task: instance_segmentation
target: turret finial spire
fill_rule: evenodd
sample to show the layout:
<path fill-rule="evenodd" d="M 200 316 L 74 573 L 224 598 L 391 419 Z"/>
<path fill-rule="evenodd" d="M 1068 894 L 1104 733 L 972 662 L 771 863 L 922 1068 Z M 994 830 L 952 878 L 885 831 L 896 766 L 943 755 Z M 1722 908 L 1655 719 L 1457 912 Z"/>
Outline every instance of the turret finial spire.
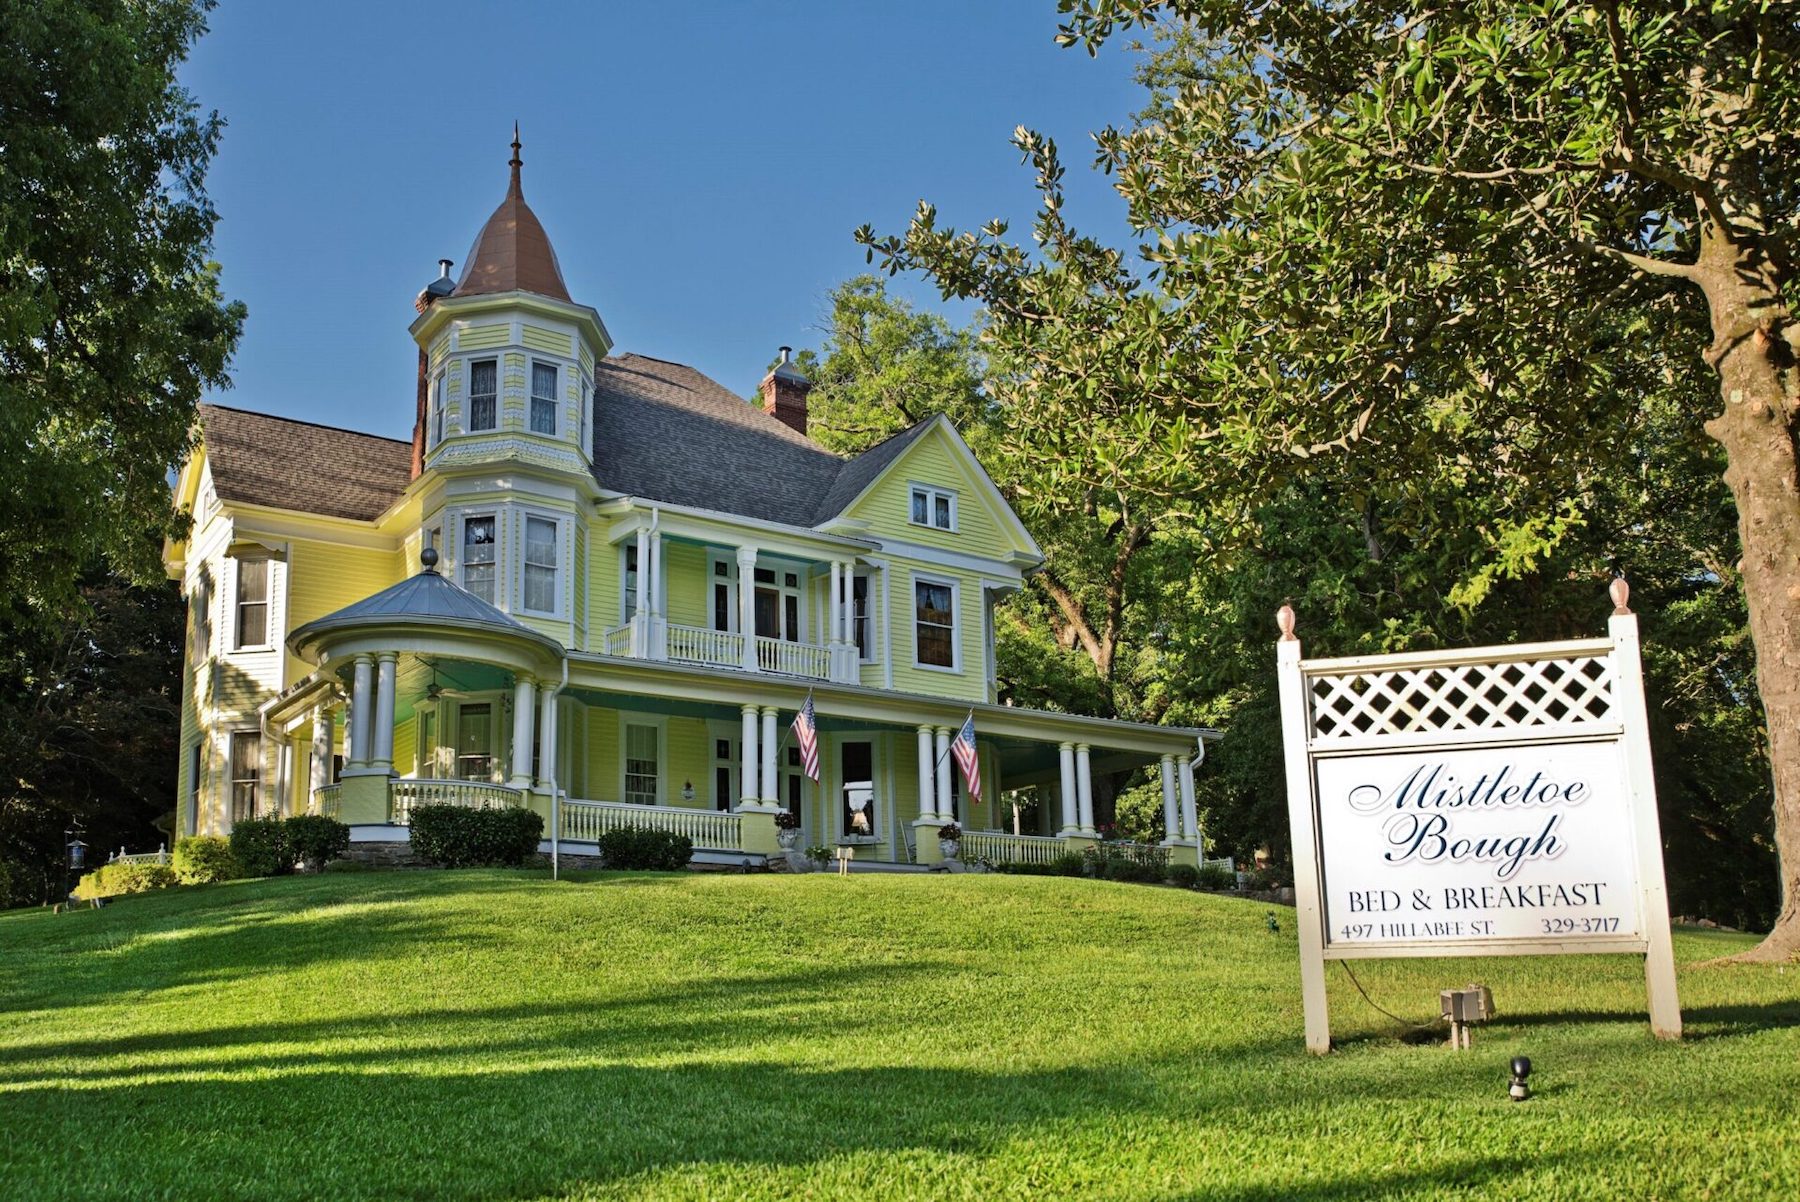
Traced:
<path fill-rule="evenodd" d="M 509 162 L 511 170 L 511 190 L 515 193 L 520 193 L 521 187 L 520 170 L 522 166 L 522 160 L 520 156 L 521 144 L 519 133 L 519 123 L 515 118 L 514 136 L 511 144 L 512 156 Z"/>

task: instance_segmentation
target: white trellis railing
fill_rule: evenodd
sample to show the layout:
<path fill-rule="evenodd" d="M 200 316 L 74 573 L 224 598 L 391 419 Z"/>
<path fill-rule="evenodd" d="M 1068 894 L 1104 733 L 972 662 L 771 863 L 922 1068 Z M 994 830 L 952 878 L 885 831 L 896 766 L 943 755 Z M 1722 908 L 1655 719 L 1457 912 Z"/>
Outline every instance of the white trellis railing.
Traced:
<path fill-rule="evenodd" d="M 109 856 L 108 864 L 149 864 L 167 866 L 171 861 L 167 845 L 162 844 L 157 852 L 135 853 L 127 853 L 122 845 L 119 851 Z"/>
<path fill-rule="evenodd" d="M 1058 837 L 1017 835 L 1000 832 L 965 831 L 961 837 L 961 858 L 967 861 L 977 860 L 991 863 L 1050 864 L 1066 851 L 1064 841 Z"/>
<path fill-rule="evenodd" d="M 336 819 L 340 815 L 342 785 L 334 783 L 313 790 L 309 808 L 311 813 L 317 814 Z"/>
<path fill-rule="evenodd" d="M 756 639 L 758 662 L 762 671 L 822 680 L 830 678 L 830 648 L 760 636 Z"/>
<path fill-rule="evenodd" d="M 399 825 L 408 825 L 413 807 L 427 804 L 450 805 L 472 808 L 516 806 L 525 804 L 521 790 L 489 783 L 451 780 L 417 779 L 401 779 L 390 782 L 389 799 L 390 822 Z"/>
<path fill-rule="evenodd" d="M 609 656 L 630 657 L 633 653 L 633 626 L 630 622 L 607 629 L 603 635 L 603 652 Z"/>
<path fill-rule="evenodd" d="M 1156 867 L 1167 868 L 1170 862 L 1170 848 L 1162 845 L 1141 843 L 1129 841 L 1103 842 L 1099 849 L 1105 853 L 1135 863 Z"/>
<path fill-rule="evenodd" d="M 587 800 L 566 800 L 561 803 L 561 839 L 593 841 L 607 831 L 629 827 L 670 832 L 688 837 L 696 848 L 733 851 L 741 849 L 740 820 L 739 815 L 711 810 Z"/>
<path fill-rule="evenodd" d="M 743 654 L 742 636 L 736 633 L 670 623 L 667 628 L 667 656 L 672 661 L 697 663 L 712 666 L 741 667 Z"/>

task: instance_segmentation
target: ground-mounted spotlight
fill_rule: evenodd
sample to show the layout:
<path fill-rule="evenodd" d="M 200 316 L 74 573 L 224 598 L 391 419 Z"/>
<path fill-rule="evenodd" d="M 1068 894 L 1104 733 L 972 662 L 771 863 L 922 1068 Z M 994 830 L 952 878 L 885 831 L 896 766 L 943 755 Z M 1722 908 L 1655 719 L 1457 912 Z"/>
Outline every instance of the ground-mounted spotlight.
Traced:
<path fill-rule="evenodd" d="M 1533 1068 L 1529 1057 L 1517 1056 L 1512 1059 L 1511 1066 L 1512 1076 L 1508 1094 L 1514 1102 L 1521 1102 L 1527 1100 L 1532 1096 L 1527 1080 Z"/>

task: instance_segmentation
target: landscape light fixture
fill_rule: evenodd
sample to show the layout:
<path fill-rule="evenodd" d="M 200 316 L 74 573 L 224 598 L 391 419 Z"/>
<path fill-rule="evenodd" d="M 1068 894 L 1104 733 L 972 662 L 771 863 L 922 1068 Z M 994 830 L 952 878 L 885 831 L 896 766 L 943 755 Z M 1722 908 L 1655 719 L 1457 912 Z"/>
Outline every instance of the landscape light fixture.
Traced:
<path fill-rule="evenodd" d="M 1512 1076 L 1508 1094 L 1514 1102 L 1521 1102 L 1527 1100 L 1532 1096 L 1527 1080 L 1533 1068 L 1529 1057 L 1517 1056 L 1512 1059 L 1511 1064 Z"/>
<path fill-rule="evenodd" d="M 1440 991 L 1440 1015 L 1450 1023 L 1449 1047 L 1467 1049 L 1472 1047 L 1471 1024 L 1487 1020 L 1495 1016 L 1491 991 L 1484 985 L 1472 983 L 1462 989 L 1448 989 Z"/>

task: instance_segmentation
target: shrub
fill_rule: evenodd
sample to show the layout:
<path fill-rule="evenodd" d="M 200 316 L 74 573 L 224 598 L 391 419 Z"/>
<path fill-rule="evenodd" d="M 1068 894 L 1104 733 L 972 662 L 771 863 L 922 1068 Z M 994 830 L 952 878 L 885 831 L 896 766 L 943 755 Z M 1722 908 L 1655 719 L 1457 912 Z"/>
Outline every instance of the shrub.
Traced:
<path fill-rule="evenodd" d="M 325 864 L 346 854 L 349 848 L 350 834 L 348 826 L 332 818 L 322 815 L 297 815 L 287 819 L 284 825 L 284 832 L 288 845 L 297 861 L 315 870 L 321 869 Z"/>
<path fill-rule="evenodd" d="M 1053 876 L 1083 876 L 1086 862 L 1080 852 L 1065 852 L 1047 863 L 998 863 L 991 865 L 993 871 L 1007 874 Z"/>
<path fill-rule="evenodd" d="M 230 837 L 230 851 L 245 877 L 268 877 L 292 872 L 295 860 L 293 850 L 289 845 L 283 821 L 278 818 L 245 819 L 235 822 Z"/>
<path fill-rule="evenodd" d="M 1233 890 L 1236 886 L 1237 880 L 1235 872 L 1221 865 L 1213 864 L 1200 869 L 1198 875 L 1198 887 L 1210 890 Z"/>
<path fill-rule="evenodd" d="M 233 854 L 228 840 L 220 836 L 193 836 L 177 839 L 172 855 L 173 868 L 180 884 L 186 885 L 211 883 L 233 879 L 241 875 L 241 870 Z"/>
<path fill-rule="evenodd" d="M 785 830 L 793 830 L 800 829 L 802 825 L 800 816 L 789 810 L 783 809 L 775 815 L 775 824 L 778 829 Z"/>
<path fill-rule="evenodd" d="M 1197 867 L 1187 864 L 1174 864 L 1168 869 L 1167 878 L 1169 883 L 1179 888 L 1190 889 L 1196 888 L 1199 884 L 1200 874 Z"/>
<path fill-rule="evenodd" d="M 428 862 L 451 868 L 486 866 L 521 867 L 536 854 L 542 835 L 543 817 L 534 811 L 523 807 L 472 808 L 441 804 L 415 805 L 410 817 L 412 852 Z"/>
<path fill-rule="evenodd" d="M 599 836 L 598 845 L 605 867 L 610 869 L 671 871 L 684 869 L 692 856 L 692 841 L 688 836 L 633 826 L 608 830 Z"/>
<path fill-rule="evenodd" d="M 74 896 L 83 900 L 110 897 L 172 887 L 178 883 L 175 871 L 166 865 L 135 863 L 116 863 L 106 865 L 83 876 L 74 890 Z"/>

